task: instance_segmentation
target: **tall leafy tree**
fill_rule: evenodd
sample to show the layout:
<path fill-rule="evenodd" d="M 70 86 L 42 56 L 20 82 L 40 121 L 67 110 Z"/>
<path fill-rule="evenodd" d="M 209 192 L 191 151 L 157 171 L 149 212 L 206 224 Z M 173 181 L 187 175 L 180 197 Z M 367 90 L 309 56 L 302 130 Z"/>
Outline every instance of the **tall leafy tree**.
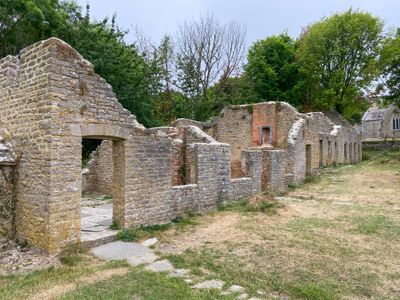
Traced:
<path fill-rule="evenodd" d="M 296 61 L 296 44 L 294 40 L 285 33 L 278 36 L 271 36 L 263 40 L 258 41 L 249 49 L 248 58 L 248 62 L 245 68 L 246 74 L 253 84 L 256 95 L 260 100 L 273 100 L 286 101 L 298 107 L 300 106 L 301 100 L 298 88 L 301 80 L 299 72 L 299 67 Z"/>
<path fill-rule="evenodd" d="M 65 21 L 65 14 L 61 8 L 58 0 L 0 0 L 0 58 L 9 55 L 15 55 L 23 48 L 41 39 L 47 38 L 56 34 L 57 29 L 60 28 Z"/>
<path fill-rule="evenodd" d="M 379 72 L 377 61 L 382 43 L 383 36 L 382 31 L 383 21 L 367 12 L 354 11 L 351 9 L 343 13 L 335 14 L 308 27 L 299 39 L 299 48 L 298 55 L 302 73 L 306 80 L 306 104 L 312 108 L 334 108 L 349 118 L 358 119 L 361 115 L 362 111 L 365 107 L 363 102 L 358 102 L 360 93 L 370 88 L 372 82 L 376 79 Z M 359 113 L 355 113 L 357 106 Z"/>
<path fill-rule="evenodd" d="M 400 27 L 395 36 L 389 36 L 386 40 L 383 47 L 381 55 L 380 64 L 382 66 L 383 72 L 382 72 L 384 84 L 383 89 L 385 97 L 389 102 L 395 102 L 400 108 Z M 382 88 L 382 85 L 379 87 Z"/>

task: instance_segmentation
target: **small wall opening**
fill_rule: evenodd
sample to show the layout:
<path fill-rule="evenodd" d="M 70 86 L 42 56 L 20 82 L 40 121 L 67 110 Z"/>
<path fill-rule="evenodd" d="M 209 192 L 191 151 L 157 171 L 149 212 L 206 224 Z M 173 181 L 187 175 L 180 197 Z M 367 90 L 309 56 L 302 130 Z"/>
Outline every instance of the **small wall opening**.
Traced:
<path fill-rule="evenodd" d="M 85 242 L 89 241 L 93 241 L 115 235 L 118 228 L 123 225 L 117 216 L 119 207 L 123 198 L 118 193 L 121 183 L 116 175 L 122 171 L 118 169 L 123 159 L 123 153 L 120 158 L 114 153 L 119 141 L 108 139 L 88 139 L 84 138 L 82 141 L 82 187 L 81 210 L 81 241 Z"/>
<path fill-rule="evenodd" d="M 335 149 L 335 154 L 333 155 L 335 155 L 334 159 L 336 163 L 338 159 L 338 145 L 336 141 L 335 142 L 335 147 L 334 145 Z"/>
<path fill-rule="evenodd" d="M 344 162 L 346 163 L 348 161 L 347 152 L 347 145 L 348 144 L 344 143 Z"/>
<path fill-rule="evenodd" d="M 272 128 L 269 126 L 261 126 L 259 129 L 259 138 L 260 136 L 259 144 L 262 145 L 268 146 L 272 146 Z"/>
<path fill-rule="evenodd" d="M 319 166 L 322 167 L 323 165 L 323 140 L 319 140 Z"/>
<path fill-rule="evenodd" d="M 330 164 L 332 160 L 332 154 L 331 141 L 328 141 L 328 160 Z"/>
<path fill-rule="evenodd" d="M 306 145 L 306 174 L 307 176 L 312 175 L 311 160 L 312 160 L 311 145 Z"/>
<path fill-rule="evenodd" d="M 350 164 L 353 163 L 353 144 L 351 143 L 349 143 L 349 162 Z"/>

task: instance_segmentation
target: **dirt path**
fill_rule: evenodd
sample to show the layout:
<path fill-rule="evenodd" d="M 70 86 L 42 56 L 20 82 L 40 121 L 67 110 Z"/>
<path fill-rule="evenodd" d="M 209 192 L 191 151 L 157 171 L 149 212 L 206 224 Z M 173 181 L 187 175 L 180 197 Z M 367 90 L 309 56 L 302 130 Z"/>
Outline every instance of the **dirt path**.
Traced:
<path fill-rule="evenodd" d="M 67 284 L 57 285 L 49 289 L 40 292 L 32 296 L 29 300 L 46 300 L 55 299 L 64 294 L 74 290 L 83 285 L 87 285 L 97 283 L 97 282 L 106 280 L 114 276 L 119 276 L 127 274 L 130 270 L 127 268 L 119 268 L 117 269 L 111 269 L 107 270 L 99 271 L 89 276 L 78 278 L 76 282 Z"/>

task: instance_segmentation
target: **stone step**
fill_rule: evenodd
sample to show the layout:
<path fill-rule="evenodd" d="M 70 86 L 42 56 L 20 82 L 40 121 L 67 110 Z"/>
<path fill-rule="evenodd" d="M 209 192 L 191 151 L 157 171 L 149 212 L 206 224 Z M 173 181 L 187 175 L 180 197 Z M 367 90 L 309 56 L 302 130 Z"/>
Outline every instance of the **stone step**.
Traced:
<path fill-rule="evenodd" d="M 81 245 L 85 248 L 89 249 L 90 248 L 96 247 L 113 242 L 117 241 L 118 240 L 117 235 L 119 231 L 114 231 L 116 232 L 105 237 L 100 237 L 96 239 L 86 240 L 81 240 Z"/>

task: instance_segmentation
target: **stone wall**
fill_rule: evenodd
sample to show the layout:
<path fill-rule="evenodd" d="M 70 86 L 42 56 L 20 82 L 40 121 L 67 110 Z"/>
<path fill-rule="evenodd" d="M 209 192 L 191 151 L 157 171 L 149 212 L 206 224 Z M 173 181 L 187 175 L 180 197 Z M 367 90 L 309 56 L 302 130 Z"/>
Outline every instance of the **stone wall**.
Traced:
<path fill-rule="evenodd" d="M 290 174 L 290 183 L 297 184 L 304 180 L 306 173 L 306 159 L 304 135 L 305 119 L 300 118 L 293 123 L 293 125 L 288 134 L 287 161 L 287 165 L 285 170 L 286 174 Z"/>
<path fill-rule="evenodd" d="M 362 144 L 363 149 L 372 150 L 385 150 L 396 149 L 400 149 L 400 140 L 384 140 L 382 141 L 363 141 Z"/>
<path fill-rule="evenodd" d="M 90 159 L 87 166 L 87 169 L 82 171 L 82 194 L 89 194 L 96 193 L 106 195 L 111 195 L 113 188 L 113 155 L 112 148 L 113 150 L 113 145 L 111 140 L 104 140 L 94 152 L 90 154 Z"/>
<path fill-rule="evenodd" d="M 14 190 L 15 182 L 15 157 L 12 146 L 9 140 L 10 138 L 8 131 L 0 128 L 0 236 L 14 237 L 15 233 L 15 208 L 16 202 Z"/>
<path fill-rule="evenodd" d="M 287 154 L 285 150 L 269 149 L 262 149 L 262 177 L 261 181 L 263 190 L 269 190 L 275 192 L 283 192 L 287 190 L 287 186 L 288 182 L 285 178 L 286 174 L 286 166 Z"/>
<path fill-rule="evenodd" d="M 1 206 L 8 212 L 16 202 L 14 217 L 16 237 L 51 253 L 57 253 L 69 244 L 80 241 L 80 206 L 82 191 L 81 149 L 82 139 L 89 138 L 108 140 L 99 148 L 94 169 L 89 174 L 96 174 L 96 188 L 110 190 L 113 198 L 113 219 L 122 228 L 165 223 L 188 211 L 203 212 L 214 208 L 219 204 L 238 198 L 251 196 L 265 188 L 275 191 L 285 190 L 288 183 L 299 180 L 304 176 L 304 148 L 309 142 L 315 151 L 312 157 L 313 171 L 319 167 L 319 140 L 325 141 L 323 153 L 329 153 L 328 144 L 337 141 L 342 149 L 345 142 L 348 147 L 349 161 L 355 162 L 360 156 L 355 149 L 360 140 L 346 124 L 335 129 L 323 116 L 300 114 L 288 104 L 273 102 L 227 108 L 211 124 L 181 119 L 175 123 L 176 128 L 168 127 L 147 129 L 137 122 L 135 117 L 121 106 L 111 88 L 104 79 L 95 74 L 93 66 L 67 44 L 52 37 L 22 50 L 19 57 L 8 56 L 0 61 L 0 118 L 8 128 L 15 153 L 17 179 L 13 188 L 9 186 L 12 170 L 8 169 L 0 183 L 7 191 Z M 260 126 L 270 126 L 272 130 L 272 145 L 255 145 L 259 140 Z M 323 164 L 329 164 L 333 158 L 322 156 Z M 3 213 L 0 220 L 9 220 L 9 214 Z M 1 221 L 3 229 L 9 221 Z M 8 199 L 11 189 L 15 193 Z"/>
<path fill-rule="evenodd" d="M 307 167 L 310 174 L 318 172 L 319 168 L 336 163 L 355 163 L 360 160 L 362 148 L 361 143 L 361 135 L 342 117 L 334 111 L 316 112 L 305 114 L 298 113 L 293 107 L 286 103 L 280 102 L 267 102 L 256 104 L 226 107 L 213 122 L 208 124 L 199 122 L 194 125 L 200 128 L 212 128 L 213 136 L 216 140 L 230 144 L 232 149 L 232 177 L 243 177 L 243 161 L 241 161 L 241 152 L 252 147 L 259 147 L 264 152 L 268 150 L 284 150 L 278 155 L 283 167 L 274 162 L 269 162 L 268 159 L 274 159 L 272 154 L 263 154 L 263 189 L 269 189 L 284 190 L 285 188 L 277 183 L 281 181 L 283 185 L 300 183 L 305 178 Z M 270 134 L 271 140 L 265 143 L 264 139 L 266 134 Z M 182 120 L 181 124 L 191 122 Z M 308 156 L 305 149 L 309 149 Z"/>
<path fill-rule="evenodd" d="M 15 225 L 14 227 L 15 219 L 15 209 L 14 186 L 14 166 L 0 165 L 0 236 L 13 236 L 15 232 Z"/>
<path fill-rule="evenodd" d="M 252 129 L 253 118 L 249 107 L 245 106 L 235 106 L 231 107 L 228 107 L 223 110 L 220 116 L 216 119 L 214 128 L 215 132 L 214 138 L 223 143 L 227 143 L 231 145 L 231 150 L 232 154 L 231 159 L 231 167 L 232 177 L 235 178 L 243 177 L 243 172 L 241 158 L 241 152 L 252 145 L 252 136 L 248 134 Z M 231 125 L 235 123 L 235 127 Z"/>

